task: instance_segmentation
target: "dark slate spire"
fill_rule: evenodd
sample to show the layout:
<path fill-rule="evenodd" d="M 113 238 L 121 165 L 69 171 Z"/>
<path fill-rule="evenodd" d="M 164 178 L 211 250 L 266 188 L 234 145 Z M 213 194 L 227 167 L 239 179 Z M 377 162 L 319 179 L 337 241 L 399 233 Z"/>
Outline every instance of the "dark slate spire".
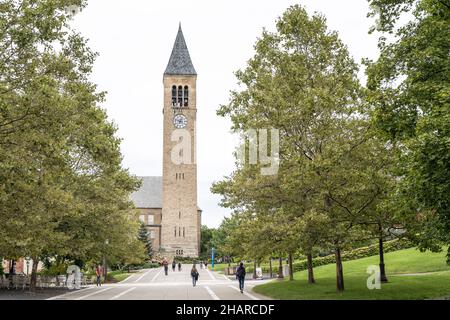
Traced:
<path fill-rule="evenodd" d="M 197 74 L 191 60 L 189 53 L 183 34 L 180 23 L 179 29 L 169 61 L 166 69 L 164 75 L 195 75 Z"/>

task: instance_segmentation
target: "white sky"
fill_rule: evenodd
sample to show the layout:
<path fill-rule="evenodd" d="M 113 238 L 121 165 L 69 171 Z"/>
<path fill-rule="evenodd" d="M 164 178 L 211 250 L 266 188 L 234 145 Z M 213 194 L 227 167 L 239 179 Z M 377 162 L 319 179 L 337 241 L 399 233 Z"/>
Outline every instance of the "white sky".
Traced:
<path fill-rule="evenodd" d="M 162 120 L 163 94 L 162 79 L 172 48 L 180 20 L 193 63 L 198 74 L 197 93 L 198 119 L 197 123 L 198 195 L 199 205 L 203 210 L 203 224 L 216 228 L 229 211 L 218 206 L 219 197 L 210 193 L 211 184 L 232 172 L 234 165 L 233 155 L 234 143 L 229 130 L 231 126 L 230 120 L 217 117 L 216 111 L 220 105 L 228 102 L 229 90 L 236 88 L 236 81 L 233 72 L 244 67 L 247 60 L 253 56 L 253 46 L 263 29 L 274 30 L 276 20 L 289 6 L 297 3 L 305 6 L 310 14 L 316 11 L 323 13 L 327 17 L 329 30 L 337 30 L 357 62 L 365 57 L 376 58 L 378 53 L 376 36 L 367 34 L 372 21 L 367 18 L 368 5 L 366 0 L 305 0 L 299 1 L 277 0 L 202 0 L 188 1 L 172 0 L 168 1 L 130 0 L 91 0 L 87 8 L 73 19 L 72 25 L 89 40 L 89 46 L 100 54 L 96 62 L 92 79 L 103 90 L 108 92 L 105 108 L 109 116 L 119 127 L 118 134 L 123 140 L 121 147 L 124 156 L 123 165 L 136 175 L 162 175 Z"/>

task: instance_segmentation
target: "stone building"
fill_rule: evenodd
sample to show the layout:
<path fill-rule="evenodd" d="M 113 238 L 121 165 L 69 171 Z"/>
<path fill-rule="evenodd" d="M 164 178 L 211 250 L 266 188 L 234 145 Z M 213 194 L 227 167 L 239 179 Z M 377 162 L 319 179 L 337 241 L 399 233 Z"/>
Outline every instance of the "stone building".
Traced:
<path fill-rule="evenodd" d="M 196 84 L 197 74 L 191 60 L 182 30 L 180 25 L 169 61 L 163 76 L 164 99 L 163 114 L 163 170 L 162 177 L 141 177 L 142 183 L 141 189 L 132 194 L 132 200 L 140 212 L 140 220 L 146 224 L 153 242 L 153 248 L 161 251 L 164 255 L 169 257 L 178 256 L 195 257 L 199 256 L 200 240 L 201 218 L 202 213 L 197 204 L 197 176 L 196 153 Z"/>

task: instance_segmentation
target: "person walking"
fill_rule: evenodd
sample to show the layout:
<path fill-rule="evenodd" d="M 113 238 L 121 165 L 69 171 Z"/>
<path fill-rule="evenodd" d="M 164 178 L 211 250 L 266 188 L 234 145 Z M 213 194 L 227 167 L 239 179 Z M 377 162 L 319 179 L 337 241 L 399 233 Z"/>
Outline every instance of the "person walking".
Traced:
<path fill-rule="evenodd" d="M 191 270 L 191 275 L 194 288 L 196 286 L 196 282 L 198 281 L 199 274 L 196 268 L 196 266 L 194 263 L 193 266 Z"/>
<path fill-rule="evenodd" d="M 200 266 L 202 270 L 203 268 L 203 261 L 200 261 Z"/>
<path fill-rule="evenodd" d="M 180 273 L 181 269 L 181 265 L 182 267 L 181 262 L 179 262 L 178 265 L 178 270 Z"/>
<path fill-rule="evenodd" d="M 164 258 L 163 263 L 163 265 L 166 277 L 168 274 L 168 263 L 167 258 Z"/>
<path fill-rule="evenodd" d="M 96 279 L 96 284 L 97 286 L 101 286 L 101 280 L 103 273 L 103 269 L 101 265 L 99 264 L 97 264 L 96 268 L 95 268 L 97 280 Z"/>
<path fill-rule="evenodd" d="M 174 259 L 172 263 L 172 269 L 174 273 L 175 271 L 176 266 L 176 262 Z"/>
<path fill-rule="evenodd" d="M 237 269 L 236 274 L 236 278 L 238 279 L 239 283 L 239 288 L 241 292 L 242 293 L 243 293 L 244 287 L 244 283 L 246 272 L 243 262 L 242 261 Z"/>

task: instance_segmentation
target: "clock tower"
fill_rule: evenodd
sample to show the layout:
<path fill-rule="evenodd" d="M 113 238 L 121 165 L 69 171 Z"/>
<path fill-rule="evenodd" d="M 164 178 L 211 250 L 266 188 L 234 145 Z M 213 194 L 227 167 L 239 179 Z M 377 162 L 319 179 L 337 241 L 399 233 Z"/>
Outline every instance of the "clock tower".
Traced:
<path fill-rule="evenodd" d="M 199 255 L 200 241 L 201 212 L 197 206 L 197 176 L 196 153 L 196 85 L 197 73 L 192 63 L 180 24 L 169 62 L 163 76 L 164 96 L 163 119 L 163 159 L 162 196 L 161 247 L 163 254 L 169 257 L 178 256 L 196 257 Z"/>

